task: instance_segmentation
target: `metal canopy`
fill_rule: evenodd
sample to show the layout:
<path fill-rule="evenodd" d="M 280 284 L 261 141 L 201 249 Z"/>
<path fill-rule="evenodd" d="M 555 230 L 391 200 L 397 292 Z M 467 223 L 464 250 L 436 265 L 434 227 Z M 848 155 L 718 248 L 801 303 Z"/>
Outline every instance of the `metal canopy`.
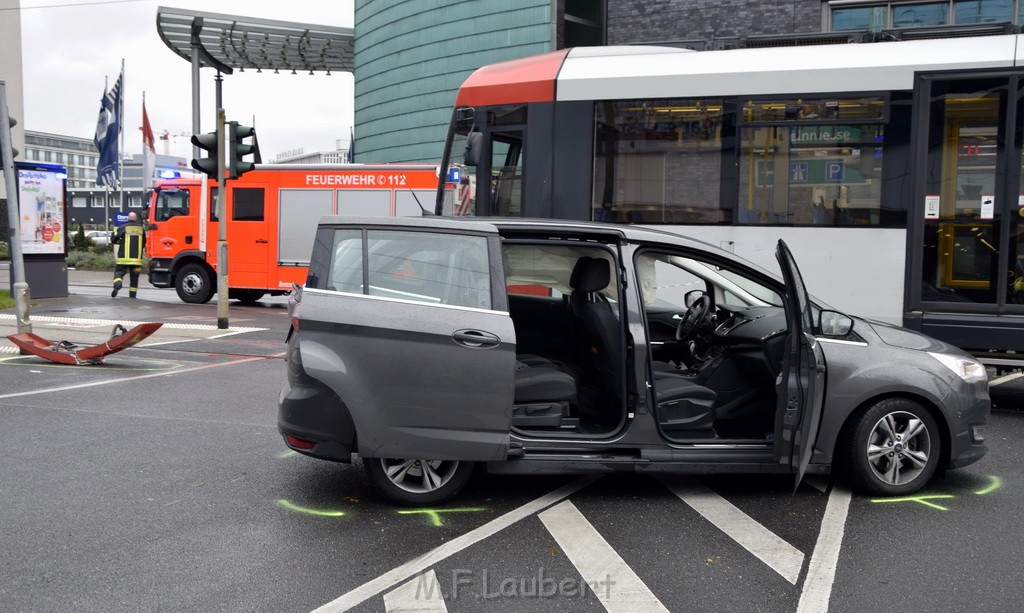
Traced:
<path fill-rule="evenodd" d="M 157 29 L 160 37 L 169 48 L 185 60 L 193 62 L 195 50 L 200 67 L 212 67 L 225 74 L 232 74 L 234 69 L 279 70 L 318 72 L 353 72 L 353 28 L 315 25 L 159 7 L 157 14 Z"/>

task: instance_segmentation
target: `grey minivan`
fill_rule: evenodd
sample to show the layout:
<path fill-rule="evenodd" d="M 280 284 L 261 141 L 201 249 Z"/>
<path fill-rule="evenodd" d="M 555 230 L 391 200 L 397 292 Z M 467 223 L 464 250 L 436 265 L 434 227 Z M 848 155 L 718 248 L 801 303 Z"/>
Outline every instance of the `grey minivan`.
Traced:
<path fill-rule="evenodd" d="M 905 494 L 921 488 L 938 469 L 963 467 L 987 453 L 982 430 L 990 409 L 985 368 L 961 350 L 906 329 L 845 315 L 809 298 L 789 249 L 779 240 L 780 278 L 709 244 L 677 235 L 633 226 L 533 220 L 326 217 L 318 226 L 307 282 L 290 300 L 287 383 L 279 398 L 279 426 L 288 447 L 309 456 L 347 463 L 358 453 L 372 479 L 394 502 L 427 505 L 455 496 L 479 465 L 494 473 L 552 473 L 638 471 L 792 473 L 798 485 L 805 473 L 841 472 L 860 490 L 883 495 Z"/>

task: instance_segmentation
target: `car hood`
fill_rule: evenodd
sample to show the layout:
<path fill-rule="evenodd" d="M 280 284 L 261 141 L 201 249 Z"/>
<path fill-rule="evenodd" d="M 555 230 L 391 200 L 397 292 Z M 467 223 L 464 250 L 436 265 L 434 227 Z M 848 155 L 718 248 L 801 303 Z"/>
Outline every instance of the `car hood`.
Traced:
<path fill-rule="evenodd" d="M 892 346 L 915 350 L 963 355 L 969 355 L 960 349 L 947 343 L 912 330 L 883 322 L 871 320 L 866 320 L 872 329 L 883 342 Z"/>

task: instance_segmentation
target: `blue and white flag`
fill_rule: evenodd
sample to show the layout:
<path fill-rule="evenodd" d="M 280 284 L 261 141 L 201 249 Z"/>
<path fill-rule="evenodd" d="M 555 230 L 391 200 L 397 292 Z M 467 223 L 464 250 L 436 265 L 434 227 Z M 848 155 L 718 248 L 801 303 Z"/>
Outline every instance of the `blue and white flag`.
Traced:
<path fill-rule="evenodd" d="M 119 138 L 123 121 L 123 110 L 121 98 L 124 73 L 123 69 L 112 89 L 102 97 L 95 138 L 95 143 L 100 155 L 97 167 L 96 185 L 101 186 L 117 187 L 120 178 L 119 161 Z"/>

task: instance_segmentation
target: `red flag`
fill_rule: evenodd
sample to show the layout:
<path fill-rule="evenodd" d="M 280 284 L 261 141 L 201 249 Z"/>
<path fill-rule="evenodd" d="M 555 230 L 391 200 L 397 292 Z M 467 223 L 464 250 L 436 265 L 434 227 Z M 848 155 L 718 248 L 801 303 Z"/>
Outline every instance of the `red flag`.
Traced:
<path fill-rule="evenodd" d="M 153 186 L 156 161 L 155 144 L 155 140 L 146 109 L 145 102 L 143 98 L 142 124 L 144 164 L 143 165 L 143 185 L 144 189 L 151 189 Z"/>

